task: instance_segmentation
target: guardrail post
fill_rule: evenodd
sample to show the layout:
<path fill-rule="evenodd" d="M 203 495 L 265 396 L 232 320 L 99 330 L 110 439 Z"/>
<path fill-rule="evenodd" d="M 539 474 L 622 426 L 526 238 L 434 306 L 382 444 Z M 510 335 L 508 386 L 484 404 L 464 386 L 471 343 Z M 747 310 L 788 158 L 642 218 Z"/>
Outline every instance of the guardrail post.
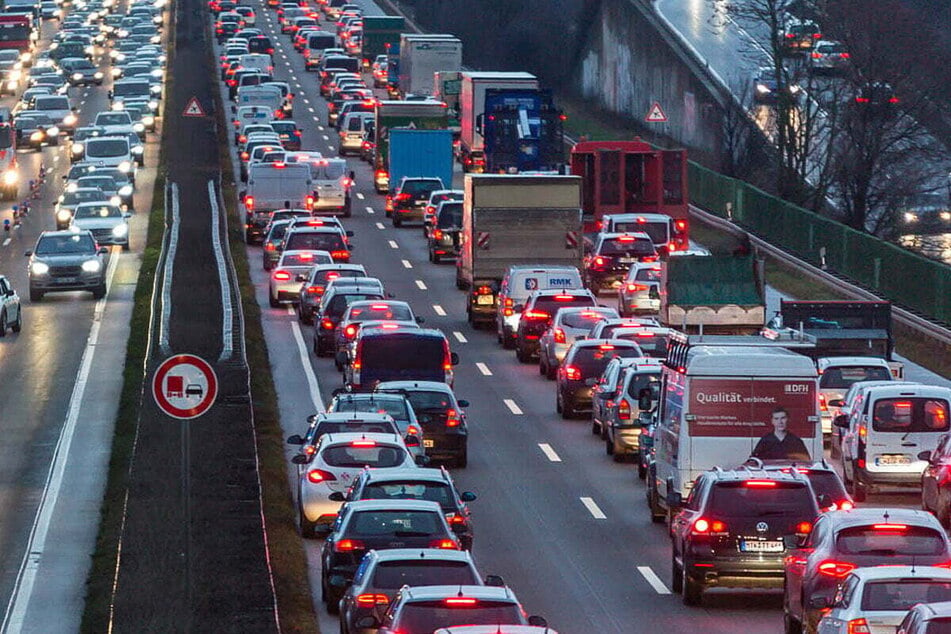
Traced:
<path fill-rule="evenodd" d="M 814 247 L 814 236 L 815 232 L 814 229 L 814 225 L 810 222 L 808 233 L 808 252 L 811 253 Z"/>

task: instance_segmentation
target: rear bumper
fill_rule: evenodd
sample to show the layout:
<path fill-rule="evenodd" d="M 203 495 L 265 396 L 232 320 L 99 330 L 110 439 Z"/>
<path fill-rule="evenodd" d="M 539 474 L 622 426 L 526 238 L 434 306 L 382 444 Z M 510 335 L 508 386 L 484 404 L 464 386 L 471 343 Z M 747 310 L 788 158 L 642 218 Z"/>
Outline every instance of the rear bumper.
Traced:
<path fill-rule="evenodd" d="M 683 570 L 685 575 L 708 586 L 768 589 L 782 589 L 784 584 L 783 556 L 765 558 L 750 556 L 751 557 L 705 558 L 687 560 Z"/>
<path fill-rule="evenodd" d="M 405 208 L 399 207 L 395 207 L 392 213 L 399 216 L 402 220 L 422 220 L 424 215 L 425 207 L 411 207 Z"/>

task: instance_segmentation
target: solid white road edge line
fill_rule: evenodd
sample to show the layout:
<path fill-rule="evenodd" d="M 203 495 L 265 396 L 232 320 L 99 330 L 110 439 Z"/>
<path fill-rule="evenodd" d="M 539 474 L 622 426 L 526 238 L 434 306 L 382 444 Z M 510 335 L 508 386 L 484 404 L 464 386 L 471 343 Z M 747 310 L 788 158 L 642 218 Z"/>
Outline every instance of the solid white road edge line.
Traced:
<path fill-rule="evenodd" d="M 648 566 L 638 566 L 637 569 L 646 580 L 658 594 L 665 595 L 670 595 L 671 592 L 653 570 Z"/>
<path fill-rule="evenodd" d="M 325 410 L 324 403 L 321 396 L 318 381 L 309 360 L 309 356 L 298 321 L 291 321 L 291 329 L 298 348 L 300 358 L 308 385 L 311 400 L 316 412 L 322 412 Z"/>
<path fill-rule="evenodd" d="M 538 446 L 541 450 L 551 462 L 562 462 L 560 457 L 551 446 L 547 443 L 538 443 Z"/>
<path fill-rule="evenodd" d="M 588 497 L 581 497 L 580 500 L 587 509 L 595 519 L 606 519 L 606 516 L 592 498 Z"/>
<path fill-rule="evenodd" d="M 163 355 L 168 356 L 171 352 L 169 342 L 169 328 L 171 305 L 170 297 L 174 263 L 179 233 L 180 207 L 177 183 L 171 183 L 170 188 L 171 192 L 172 222 L 163 270 L 162 293 L 162 306 L 159 333 L 159 345 Z"/>
<path fill-rule="evenodd" d="M 510 399 L 503 399 L 503 402 L 513 415 L 522 415 L 523 412 L 520 407 L 516 404 L 514 400 Z"/>
<path fill-rule="evenodd" d="M 222 351 L 219 357 L 219 362 L 229 360 L 233 353 L 233 335 L 234 311 L 231 299 L 231 287 L 221 241 L 221 235 L 220 212 L 217 200 L 217 192 L 213 181 L 209 180 L 207 185 L 212 213 L 212 242 L 218 273 L 222 307 Z"/>
<path fill-rule="evenodd" d="M 71 445 L 76 428 L 96 346 L 98 342 L 102 318 L 108 296 L 108 291 L 106 296 L 97 301 L 91 326 L 68 407 L 66 419 L 56 444 L 50 463 L 50 468 L 17 577 L 4 617 L 0 632 L 18 633 L 24 628 L 24 621 L 43 556 L 48 533 L 62 485 Z M 107 290 L 111 286 L 119 258 L 114 251 L 110 256 L 106 277 Z"/>

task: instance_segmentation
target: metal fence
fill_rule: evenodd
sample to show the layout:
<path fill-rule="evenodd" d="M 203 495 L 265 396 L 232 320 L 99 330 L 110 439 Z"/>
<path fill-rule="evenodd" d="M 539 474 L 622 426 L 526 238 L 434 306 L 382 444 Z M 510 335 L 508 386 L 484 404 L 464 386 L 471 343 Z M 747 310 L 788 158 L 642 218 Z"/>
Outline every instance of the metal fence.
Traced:
<path fill-rule="evenodd" d="M 823 252 L 827 270 L 846 277 L 891 301 L 923 316 L 946 324 L 951 323 L 951 266 L 922 256 L 782 200 L 744 182 L 722 175 L 691 162 L 688 171 L 690 196 L 693 204 L 719 216 L 726 217 L 731 213 L 734 221 L 748 231 L 814 265 L 821 266 Z"/>

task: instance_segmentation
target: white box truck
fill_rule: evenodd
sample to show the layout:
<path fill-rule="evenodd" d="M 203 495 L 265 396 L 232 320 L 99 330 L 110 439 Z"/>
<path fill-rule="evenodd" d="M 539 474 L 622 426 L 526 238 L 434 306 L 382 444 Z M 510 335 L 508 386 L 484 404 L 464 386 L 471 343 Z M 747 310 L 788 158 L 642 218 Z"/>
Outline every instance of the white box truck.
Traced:
<path fill-rule="evenodd" d="M 467 299 L 467 314 L 470 323 L 494 323 L 496 318 L 496 297 L 503 276 L 511 265 L 528 264 L 542 266 L 566 265 L 580 268 L 582 256 L 581 178 L 576 176 L 550 175 L 466 175 L 460 250 L 457 260 L 456 283 L 459 289 L 470 289 Z"/>
<path fill-rule="evenodd" d="M 314 205 L 314 183 L 309 165 L 292 163 L 256 163 L 249 166 L 249 175 L 246 189 L 240 193 L 240 201 L 245 210 L 245 240 L 249 243 L 263 239 L 263 231 L 269 220 L 273 211 L 277 209 L 292 208 L 312 210 Z"/>
<path fill-rule="evenodd" d="M 401 34 L 399 70 L 399 90 L 402 98 L 409 94 L 432 96 L 434 92 L 434 74 L 438 71 L 459 71 L 462 66 L 462 42 L 454 36 L 445 34 Z"/>

